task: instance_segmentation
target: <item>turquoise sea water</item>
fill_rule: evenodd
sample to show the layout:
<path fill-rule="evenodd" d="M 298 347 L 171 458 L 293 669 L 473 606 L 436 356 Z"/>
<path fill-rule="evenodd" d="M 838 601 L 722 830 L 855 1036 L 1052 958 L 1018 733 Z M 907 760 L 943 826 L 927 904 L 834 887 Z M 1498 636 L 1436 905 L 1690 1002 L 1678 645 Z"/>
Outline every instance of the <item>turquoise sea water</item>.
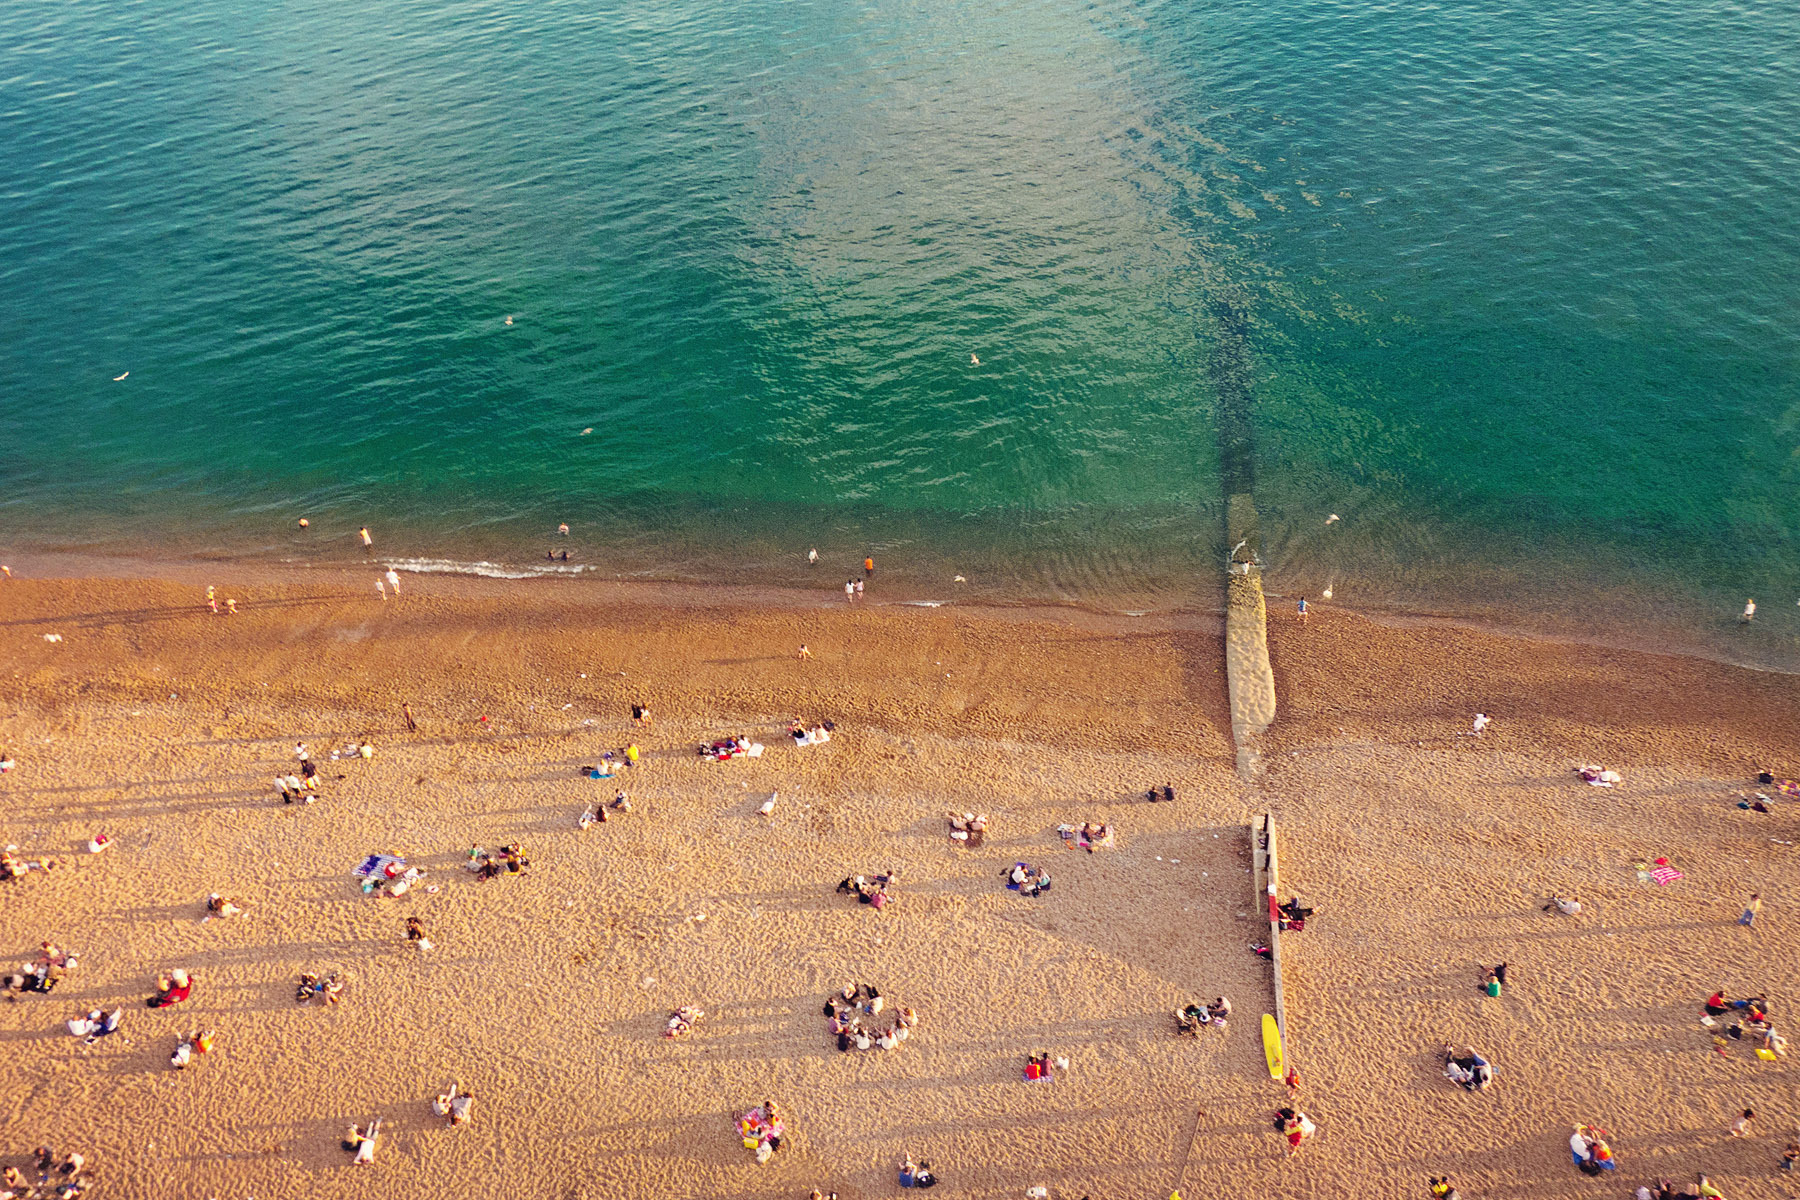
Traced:
<path fill-rule="evenodd" d="M 1800 8 L 1771 0 L 1382 3 L 678 2 L 161 4 L 20 0 L 0 18 L 0 545 L 347 559 L 360 523 L 398 558 L 537 560 L 565 520 L 575 561 L 651 576 L 807 579 L 799 556 L 817 544 L 835 576 L 872 548 L 897 592 L 949 597 L 958 571 L 971 595 L 1149 605 L 1212 601 L 1222 548 L 1221 392 L 1245 395 L 1272 588 L 1432 611 L 1546 614 L 1571 624 L 1648 620 L 1761 662 L 1800 661 L 1800 493 Z M 1747 633 L 1730 622 L 1748 594 L 1764 611 Z"/>

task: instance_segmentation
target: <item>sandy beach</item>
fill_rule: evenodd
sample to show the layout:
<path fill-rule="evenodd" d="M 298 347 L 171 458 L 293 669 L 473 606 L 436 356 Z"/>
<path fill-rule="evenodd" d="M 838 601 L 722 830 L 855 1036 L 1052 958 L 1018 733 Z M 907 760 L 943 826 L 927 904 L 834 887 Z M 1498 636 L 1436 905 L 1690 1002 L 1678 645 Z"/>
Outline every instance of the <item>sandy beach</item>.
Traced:
<path fill-rule="evenodd" d="M 1705 1170 L 1732 1200 L 1792 1194 L 1779 1154 L 1800 1120 L 1792 1059 L 1758 1062 L 1745 1041 L 1720 1054 L 1697 1019 L 1711 990 L 1767 994 L 1779 1029 L 1800 997 L 1795 911 L 1800 802 L 1757 815 L 1735 807 L 1760 766 L 1792 776 L 1800 679 L 1691 659 L 1372 619 L 1323 604 L 1303 626 L 1279 605 L 1268 632 L 1281 708 L 1251 780 L 1235 768 L 1217 613 L 1124 617 L 1060 610 L 845 605 L 840 594 L 407 577 L 400 600 L 377 601 L 363 571 L 242 577 L 229 566 L 187 564 L 144 578 L 0 580 L 0 745 L 19 765 L 0 779 L 0 841 L 56 866 L 5 884 L 0 943 L 9 969 L 51 938 L 80 957 L 57 991 L 0 1004 L 0 1102 L 9 1164 L 41 1143 L 86 1154 L 101 1195 L 128 1197 L 440 1197 L 499 1187 L 526 1197 L 894 1196 L 902 1156 L 929 1159 L 948 1197 L 1145 1197 L 1424 1195 L 1426 1176 L 1450 1174 L 1467 1198 L 1627 1196 L 1638 1183 Z M 1251 886 L 1248 823 L 1266 811 L 1280 822 L 1284 884 L 1319 911 L 1283 948 L 1291 1054 L 1319 1134 L 1290 1160 L 1270 1118 L 1288 1095 L 1266 1072 L 1255 1022 L 1272 1005 L 1269 966 L 1247 948 L 1268 929 Z M 921 1018 L 913 1038 L 891 1052 L 839 1053 L 820 1010 L 828 991 L 867 981 Z M 788 1144 L 761 1167 L 737 1139 L 732 1117 L 768 1097 L 788 1111 Z M 372 853 L 398 854 L 428 872 L 406 897 L 363 896 L 351 871 Z M 1620 1170 L 1592 1180 L 1571 1168 L 1566 1142 L 1577 1121 L 1608 1128 Z M 1477 1045 L 1496 1065 L 1495 1087 L 1467 1094 L 1441 1075 L 1444 1042 Z M 284 807 L 270 781 L 295 767 L 294 743 L 307 743 L 324 779 L 318 803 Z M 482 881 L 461 868 L 470 848 L 518 841 L 533 862 L 525 874 Z M 1235 1007 L 1226 1032 L 1176 1038 L 1170 1010 L 1224 993 Z M 894 903 L 879 913 L 833 891 L 845 875 L 899 869 Z M 338 1007 L 295 1004 L 296 976 L 335 968 L 350 980 Z M 87 1048 L 63 1023 L 87 1010 L 125 1006 L 122 1032 Z M 351 1125 L 380 1117 L 384 1128 L 375 1163 L 355 1168 L 339 1143 Z M 947 809 L 991 814 L 985 845 L 963 850 L 944 836 Z M 191 969 L 193 999 L 165 1010 L 144 1008 L 159 971 Z M 1090 855 L 1066 847 L 1057 825 L 1110 821 L 1118 844 Z M 429 1101 L 455 1082 L 476 1095 L 473 1123 L 448 1129 Z M 761 758 L 715 763 L 694 747 L 736 733 L 766 745 Z M 1048 869 L 1053 889 L 1032 899 L 1002 885 L 1020 859 Z M 168 1055 L 195 1028 L 219 1032 L 215 1051 L 177 1072 Z M 634 740 L 644 760 L 610 781 L 578 772 Z M 791 717 L 837 724 L 829 744 L 797 749 L 783 730 Z M 576 817 L 622 787 L 634 809 L 583 831 Z M 1052 1083 L 1020 1079 L 1036 1050 L 1070 1060 Z M 1501 998 L 1480 994 L 1480 967 L 1506 959 L 1512 976 Z M 1571 770 L 1591 761 L 1620 771 L 1619 787 L 1590 789 Z M 689 1038 L 659 1036 L 681 1004 L 707 1011 Z M 1639 878 L 1659 855 L 1684 874 L 1666 887 Z M 214 891 L 243 904 L 242 916 L 203 920 Z M 235 617 L 205 611 L 207 582 L 239 602 Z M 422 953 L 402 935 L 407 916 L 421 918 L 434 945 Z M 374 757 L 331 760 L 330 752 L 366 735 Z M 1735 923 L 1750 892 L 1767 902 L 1754 928 Z M 1580 898 L 1580 916 L 1543 913 L 1552 894 Z M 1759 1113 L 1749 1139 L 1726 1136 L 1743 1107 Z M 1144 788 L 1166 782 L 1178 801 L 1146 804 Z M 1464 735 L 1476 710 L 1495 718 L 1480 739 Z"/>

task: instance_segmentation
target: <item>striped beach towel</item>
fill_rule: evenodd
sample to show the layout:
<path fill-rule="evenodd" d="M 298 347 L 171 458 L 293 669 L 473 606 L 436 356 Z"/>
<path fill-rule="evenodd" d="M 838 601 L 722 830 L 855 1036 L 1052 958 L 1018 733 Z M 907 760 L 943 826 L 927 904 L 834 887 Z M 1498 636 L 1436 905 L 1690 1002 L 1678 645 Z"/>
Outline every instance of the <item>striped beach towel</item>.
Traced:
<path fill-rule="evenodd" d="M 1666 865 L 1657 867 L 1651 871 L 1651 878 L 1660 886 L 1666 886 L 1684 877 L 1682 872 L 1671 866 Z"/>

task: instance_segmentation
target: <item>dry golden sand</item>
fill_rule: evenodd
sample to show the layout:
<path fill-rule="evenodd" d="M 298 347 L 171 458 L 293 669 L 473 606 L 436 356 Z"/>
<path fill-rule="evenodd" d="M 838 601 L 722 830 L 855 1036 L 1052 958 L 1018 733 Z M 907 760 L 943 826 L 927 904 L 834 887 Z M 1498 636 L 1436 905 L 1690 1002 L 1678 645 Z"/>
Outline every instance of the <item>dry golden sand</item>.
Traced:
<path fill-rule="evenodd" d="M 1800 1116 L 1791 1064 L 1716 1057 L 1695 1020 L 1710 988 L 1766 989 L 1781 1019 L 1797 999 L 1791 901 L 1800 804 L 1760 818 L 1726 803 L 1756 763 L 1792 752 L 1797 682 L 1689 660 L 1522 641 L 1451 628 L 1394 628 L 1331 610 L 1270 631 L 1282 709 L 1251 787 L 1233 773 L 1218 618 L 907 609 L 605 585 L 408 580 L 400 603 L 363 599 L 364 582 L 316 575 L 236 589 L 239 617 L 206 615 L 193 582 L 11 580 L 0 596 L 0 741 L 20 762 L 0 783 L 1 840 L 70 865 L 6 886 L 0 952 L 22 962 L 45 936 L 78 950 L 83 962 L 58 992 L 0 1005 L 0 1105 L 9 1153 L 46 1141 L 86 1152 L 109 1196 L 442 1196 L 487 1188 L 556 1197 L 892 1196 L 895 1164 L 908 1151 L 933 1161 L 948 1196 L 1015 1197 L 1041 1182 L 1058 1197 L 1407 1196 L 1448 1170 L 1470 1196 L 1620 1196 L 1652 1171 L 1710 1170 L 1731 1198 L 1787 1196 L 1778 1144 Z M 1285 951 L 1291 1040 L 1320 1137 L 1290 1162 L 1268 1120 L 1285 1095 L 1264 1070 L 1255 1020 L 1271 999 L 1248 872 L 1247 821 L 1266 808 L 1282 823 L 1285 880 L 1322 910 Z M 899 1052 L 839 1055 L 818 1009 L 844 980 L 874 982 L 923 1022 Z M 637 810 L 582 833 L 574 817 L 613 788 L 574 770 L 635 735 L 648 754 L 624 782 Z M 365 899 L 349 873 L 369 851 L 405 853 L 440 892 Z M 761 1168 L 736 1141 L 730 1116 L 768 1096 L 789 1110 L 791 1145 Z M 1497 1063 L 1497 1087 L 1473 1097 L 1443 1081 L 1433 1056 L 1442 1040 L 1475 1041 Z M 1563 1145 L 1577 1119 L 1611 1128 L 1623 1169 L 1599 1182 L 1575 1174 Z M 308 741 L 328 778 L 321 803 L 284 809 L 269 782 Z M 528 875 L 480 883 L 458 868 L 468 846 L 518 839 L 535 860 Z M 1169 1009 L 1225 992 L 1238 1014 L 1224 1037 L 1175 1039 Z M 833 894 L 844 874 L 901 867 L 897 904 L 880 914 Z M 341 1008 L 296 1007 L 295 974 L 334 965 L 353 977 Z M 80 1010 L 126 1004 L 125 1034 L 86 1051 L 61 1025 Z M 1090 856 L 1062 848 L 1055 824 L 1095 817 L 1117 824 L 1119 847 Z M 191 967 L 196 998 L 169 1011 L 141 1007 L 159 969 Z M 387 1122 L 376 1165 L 352 1169 L 337 1142 L 354 1120 Z M 945 808 L 991 812 L 988 844 L 962 852 L 942 836 Z M 768 744 L 760 761 L 700 762 L 694 743 L 740 731 Z M 427 1101 L 455 1079 L 477 1094 L 474 1124 L 444 1129 Z M 179 1033 L 217 1028 L 219 1050 L 180 1074 L 166 1065 Z M 1016 858 L 1047 866 L 1055 887 L 1035 901 L 1000 886 Z M 795 750 L 780 731 L 790 715 L 840 723 L 829 746 Z M 1500 1001 L 1477 994 L 1477 962 L 1511 960 L 1516 982 Z M 1053 1084 L 1022 1082 L 1024 1056 L 1040 1048 L 1073 1061 Z M 1660 852 L 1688 873 L 1667 890 L 1638 882 L 1633 865 Z M 659 1038 L 667 1011 L 686 1003 L 709 1011 L 693 1038 Z M 1569 767 L 1588 758 L 1624 771 L 1611 793 L 1574 783 Z M 377 756 L 339 765 L 325 751 L 367 730 Z M 1728 1119 L 1746 1104 L 1763 1114 L 1757 1139 L 1727 1140 Z M 201 921 L 212 890 L 244 902 L 245 917 Z M 1732 924 L 1750 890 L 1769 900 L 1754 934 Z M 1581 896 L 1578 919 L 1538 911 L 1552 890 Z M 416 913 L 437 945 L 421 956 L 401 936 Z M 1478 707 L 1497 717 L 1482 740 L 1454 736 Z M 1145 805 L 1141 788 L 1170 780 L 1177 805 Z M 656 724 L 633 732 L 625 710 L 641 698 Z M 115 842 L 98 857 L 80 848 L 101 827 Z M 403 699 L 423 728 L 402 732 Z"/>

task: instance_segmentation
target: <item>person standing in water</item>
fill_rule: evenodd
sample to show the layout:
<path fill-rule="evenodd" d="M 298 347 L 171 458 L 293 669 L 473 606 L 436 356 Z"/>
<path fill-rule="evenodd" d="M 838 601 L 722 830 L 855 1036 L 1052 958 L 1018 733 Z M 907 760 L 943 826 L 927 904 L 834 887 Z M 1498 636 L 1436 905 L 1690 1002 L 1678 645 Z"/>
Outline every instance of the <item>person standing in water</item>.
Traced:
<path fill-rule="evenodd" d="M 365 548 L 372 548 L 372 539 L 369 528 L 365 526 L 359 528 L 359 536 Z"/>
<path fill-rule="evenodd" d="M 865 574 L 865 579 L 872 578 L 874 570 L 874 561 L 872 556 L 865 557 L 863 565 Z"/>
<path fill-rule="evenodd" d="M 809 565 L 817 565 L 819 561 L 819 556 L 816 548 L 809 549 L 808 559 Z"/>

